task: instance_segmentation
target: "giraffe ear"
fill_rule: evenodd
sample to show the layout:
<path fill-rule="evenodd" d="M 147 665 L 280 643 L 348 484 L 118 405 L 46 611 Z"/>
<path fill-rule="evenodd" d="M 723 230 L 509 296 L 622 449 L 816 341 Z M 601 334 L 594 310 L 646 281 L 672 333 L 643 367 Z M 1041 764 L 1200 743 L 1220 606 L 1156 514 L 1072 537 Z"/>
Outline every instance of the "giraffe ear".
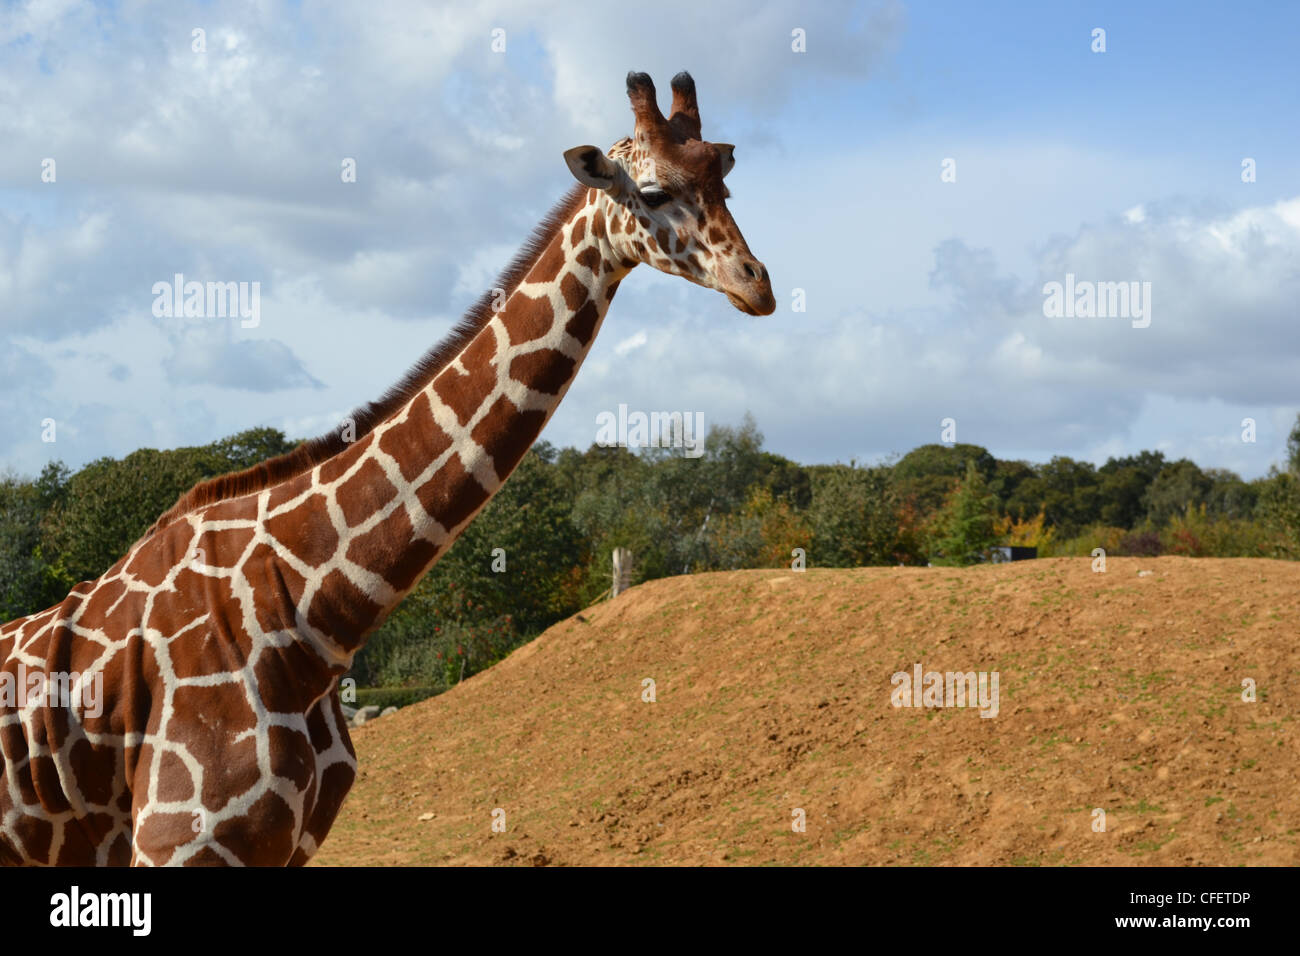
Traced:
<path fill-rule="evenodd" d="M 717 143 L 713 144 L 720 154 L 722 166 L 722 176 L 725 178 L 735 165 L 734 152 L 734 144 Z"/>
<path fill-rule="evenodd" d="M 608 190 L 615 184 L 618 168 L 598 147 L 587 145 L 571 148 L 564 153 L 565 161 L 576 179 L 584 185 L 599 189 Z"/>

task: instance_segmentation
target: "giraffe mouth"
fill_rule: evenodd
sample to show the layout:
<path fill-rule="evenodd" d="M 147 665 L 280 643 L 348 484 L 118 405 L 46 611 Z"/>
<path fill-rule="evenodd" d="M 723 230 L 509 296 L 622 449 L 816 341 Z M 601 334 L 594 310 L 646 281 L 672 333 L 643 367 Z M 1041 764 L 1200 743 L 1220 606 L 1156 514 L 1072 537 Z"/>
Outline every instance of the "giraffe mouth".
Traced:
<path fill-rule="evenodd" d="M 768 307 L 764 309 L 751 305 L 747 300 L 731 292 L 724 293 L 733 306 L 739 310 L 749 315 L 756 317 L 770 315 L 774 310 L 774 302 L 769 304 L 765 303 Z"/>

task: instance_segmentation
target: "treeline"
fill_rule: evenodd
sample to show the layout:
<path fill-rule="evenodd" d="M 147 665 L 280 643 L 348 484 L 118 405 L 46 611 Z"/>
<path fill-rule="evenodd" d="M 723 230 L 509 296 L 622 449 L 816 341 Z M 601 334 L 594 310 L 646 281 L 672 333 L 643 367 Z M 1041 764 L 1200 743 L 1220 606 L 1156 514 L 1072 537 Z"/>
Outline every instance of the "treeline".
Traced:
<path fill-rule="evenodd" d="M 612 549 L 626 547 L 634 553 L 634 582 L 692 572 L 758 567 L 963 564 L 984 560 L 994 544 L 1034 545 L 1041 555 L 1087 555 L 1100 546 L 1113 555 L 1300 557 L 1300 419 L 1289 436 L 1287 460 L 1256 481 L 1153 452 L 1111 459 L 1100 467 L 1059 456 L 1044 464 L 1000 460 L 976 445 L 924 445 L 889 464 L 802 465 L 763 449 L 762 437 L 749 419 L 739 427 L 713 427 L 699 459 L 668 449 L 556 449 L 543 441 L 532 449 L 505 487 L 358 655 L 352 673 L 361 686 L 416 687 L 432 693 L 484 668 L 551 624 L 600 599 L 610 585 Z M 255 429 L 203 447 L 138 451 L 120 460 L 100 459 L 74 473 L 54 462 L 35 479 L 0 478 L 0 621 L 56 604 L 77 582 L 101 575 L 189 486 L 289 450 L 294 444 L 274 429 Z"/>

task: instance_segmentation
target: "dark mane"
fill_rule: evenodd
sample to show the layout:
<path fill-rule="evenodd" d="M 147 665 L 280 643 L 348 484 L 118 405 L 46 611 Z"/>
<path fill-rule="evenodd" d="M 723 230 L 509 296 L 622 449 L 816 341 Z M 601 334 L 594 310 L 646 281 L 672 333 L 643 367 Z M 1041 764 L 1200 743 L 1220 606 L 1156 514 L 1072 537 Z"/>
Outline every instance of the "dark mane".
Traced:
<path fill-rule="evenodd" d="M 341 428 L 304 442 L 292 451 L 243 470 L 202 481 L 183 495 L 140 539 L 144 541 L 185 514 L 217 502 L 252 494 L 302 474 L 346 449 L 411 400 L 487 325 L 494 313 L 492 306 L 496 288 L 504 289 L 507 300 L 558 232 L 585 201 L 587 188 L 578 183 L 549 211 L 496 282 L 459 321 L 448 336 L 425 353 L 406 374 L 379 399 L 355 410 L 349 418 L 356 424 L 353 441 L 345 441 Z"/>

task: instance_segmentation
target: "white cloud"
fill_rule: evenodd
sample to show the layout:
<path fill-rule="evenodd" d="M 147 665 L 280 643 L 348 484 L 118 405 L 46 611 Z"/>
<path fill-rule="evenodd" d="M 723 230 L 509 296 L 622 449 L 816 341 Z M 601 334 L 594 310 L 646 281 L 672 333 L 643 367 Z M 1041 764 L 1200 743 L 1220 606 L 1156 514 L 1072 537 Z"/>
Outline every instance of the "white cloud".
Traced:
<path fill-rule="evenodd" d="M 648 340 L 645 330 L 641 330 L 617 343 L 614 348 L 615 354 L 621 357 L 626 355 L 640 348 L 646 344 Z"/>

